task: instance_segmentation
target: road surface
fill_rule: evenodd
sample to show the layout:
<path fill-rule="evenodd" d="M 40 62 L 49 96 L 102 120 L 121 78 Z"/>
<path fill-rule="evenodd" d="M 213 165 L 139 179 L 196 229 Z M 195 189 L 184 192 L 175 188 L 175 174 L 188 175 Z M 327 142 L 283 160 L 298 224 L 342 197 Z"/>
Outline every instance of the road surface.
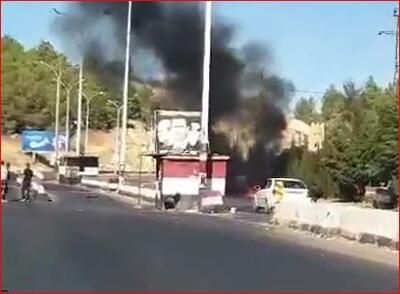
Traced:
<path fill-rule="evenodd" d="M 49 185 L 48 190 L 52 193 L 54 201 L 48 202 L 42 199 L 28 204 L 9 202 L 2 206 L 2 226 L 3 263 L 2 272 L 3 290 L 17 291 L 252 291 L 395 291 L 398 287 L 397 268 L 383 263 L 372 262 L 325 250 L 296 243 L 295 239 L 276 238 L 272 232 L 232 220 L 207 216 L 182 214 L 167 212 L 157 212 L 150 209 L 137 210 L 85 189 L 71 188 L 65 186 Z"/>

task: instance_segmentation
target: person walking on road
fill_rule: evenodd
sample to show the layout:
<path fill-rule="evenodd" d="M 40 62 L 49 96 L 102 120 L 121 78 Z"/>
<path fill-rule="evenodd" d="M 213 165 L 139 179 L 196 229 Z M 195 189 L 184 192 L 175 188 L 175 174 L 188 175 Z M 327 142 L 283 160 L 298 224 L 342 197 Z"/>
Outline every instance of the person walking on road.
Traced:
<path fill-rule="evenodd" d="M 7 202 L 6 197 L 7 190 L 8 184 L 7 185 L 8 173 L 7 168 L 4 163 L 4 161 L 2 161 L 1 164 L 1 185 L 2 199 L 2 203 L 3 203 Z"/>
<path fill-rule="evenodd" d="M 22 194 L 22 198 L 21 202 L 25 202 L 30 200 L 30 193 L 33 175 L 33 171 L 30 169 L 30 165 L 31 164 L 27 163 L 23 173 L 22 187 L 21 190 Z"/>

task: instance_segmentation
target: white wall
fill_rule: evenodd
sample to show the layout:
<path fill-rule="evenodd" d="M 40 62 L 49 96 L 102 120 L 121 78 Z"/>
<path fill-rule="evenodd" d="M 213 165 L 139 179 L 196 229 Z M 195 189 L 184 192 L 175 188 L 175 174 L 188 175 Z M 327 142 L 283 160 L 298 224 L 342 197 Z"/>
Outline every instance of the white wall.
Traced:
<path fill-rule="evenodd" d="M 373 209 L 357 207 L 348 204 L 338 203 L 306 203 L 282 202 L 275 210 L 274 218 L 283 223 L 292 221 L 312 225 L 318 225 L 325 228 L 337 228 L 358 235 L 364 233 L 386 237 L 398 242 L 399 236 L 399 213 L 394 211 Z"/>

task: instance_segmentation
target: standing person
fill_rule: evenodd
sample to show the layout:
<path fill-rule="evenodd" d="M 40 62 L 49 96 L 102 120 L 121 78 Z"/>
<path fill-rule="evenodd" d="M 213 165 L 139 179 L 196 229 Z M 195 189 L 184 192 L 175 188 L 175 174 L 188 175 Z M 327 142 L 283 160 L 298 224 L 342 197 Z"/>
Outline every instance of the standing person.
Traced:
<path fill-rule="evenodd" d="M 7 202 L 6 198 L 6 194 L 7 178 L 8 177 L 7 173 L 7 169 L 4 163 L 4 161 L 1 161 L 1 185 L 2 199 L 2 203 L 3 203 Z"/>
<path fill-rule="evenodd" d="M 5 194 L 7 195 L 9 190 L 9 186 L 11 181 L 11 166 L 9 162 L 7 162 L 6 165 L 6 174 L 7 172 L 5 187 Z"/>
<path fill-rule="evenodd" d="M 30 200 L 30 192 L 32 181 L 33 176 L 33 172 L 30 168 L 30 164 L 28 163 L 27 163 L 23 173 L 23 178 L 21 191 L 22 193 L 22 198 L 21 202 L 25 202 Z"/>

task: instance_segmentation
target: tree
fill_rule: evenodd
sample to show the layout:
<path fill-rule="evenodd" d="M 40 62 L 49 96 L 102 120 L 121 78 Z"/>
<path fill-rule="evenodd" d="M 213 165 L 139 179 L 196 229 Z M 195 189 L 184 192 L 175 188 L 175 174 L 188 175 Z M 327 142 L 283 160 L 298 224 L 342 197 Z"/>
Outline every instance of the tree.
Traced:
<path fill-rule="evenodd" d="M 306 183 L 309 188 L 312 197 L 318 198 L 336 195 L 338 194 L 338 190 L 333 180 L 321 162 L 321 153 L 313 153 L 307 150 L 307 148 L 292 147 L 289 151 L 289 159 L 285 176 L 302 179 Z"/>
<path fill-rule="evenodd" d="M 308 124 L 311 124 L 311 122 L 316 122 L 320 120 L 319 116 L 316 110 L 316 105 L 314 100 L 315 99 L 311 97 L 308 99 L 302 97 L 296 104 L 295 108 L 294 113 L 295 118 L 303 121 Z"/>
<path fill-rule="evenodd" d="M 334 86 L 331 86 L 325 93 L 323 97 L 322 98 L 322 110 L 321 108 L 322 113 L 322 117 L 325 122 L 336 118 L 344 111 L 345 107 L 345 98 L 343 94 L 336 90 Z"/>
<path fill-rule="evenodd" d="M 398 176 L 398 121 L 397 123 L 398 115 L 398 101 L 395 89 L 393 86 L 388 89 L 386 89 L 377 107 L 378 119 L 375 129 L 371 146 L 371 154 L 373 170 L 381 181 L 388 183 L 393 175 Z"/>
<path fill-rule="evenodd" d="M 325 125 L 325 141 L 322 149 L 316 158 L 305 151 L 300 155 L 294 157 L 289 161 L 288 174 L 303 178 L 324 190 L 330 196 L 337 195 L 345 199 L 354 200 L 361 200 L 365 192 L 365 186 L 369 184 L 376 184 L 381 182 L 388 183 L 393 175 L 398 176 L 397 164 L 398 160 L 397 137 L 398 132 L 397 117 L 398 102 L 395 90 L 393 86 L 383 89 L 377 86 L 371 76 L 363 87 L 358 89 L 353 82 L 344 82 L 342 91 L 337 90 L 332 86 L 327 90 L 322 100 L 322 119 Z M 296 114 L 298 118 L 311 116 L 311 108 L 305 99 L 299 102 Z"/>
<path fill-rule="evenodd" d="M 45 130 L 54 128 L 56 101 L 56 86 L 55 75 L 53 71 L 39 62 L 43 62 L 55 68 L 61 67 L 63 72 L 62 81 L 64 85 L 71 85 L 78 80 L 78 72 L 69 61 L 66 56 L 56 51 L 49 42 L 41 42 L 37 47 L 27 50 L 17 41 L 5 35 L 2 39 L 2 120 L 3 133 L 19 133 L 26 129 L 34 129 Z M 122 94 L 114 91 L 100 81 L 94 73 L 87 69 L 84 73 L 84 93 L 89 96 L 101 91 L 105 94 L 91 101 L 91 108 L 90 123 L 92 128 L 109 129 L 115 124 L 116 111 L 107 104 L 107 100 L 121 101 Z M 130 119 L 144 119 L 142 103 L 145 104 L 148 98 L 147 93 L 144 92 L 142 96 L 135 95 L 135 89 L 131 86 L 130 93 L 128 115 Z M 60 117 L 61 132 L 64 126 L 66 109 L 66 92 L 63 86 L 61 90 Z M 77 111 L 77 87 L 71 93 L 71 122 L 76 119 Z"/>

